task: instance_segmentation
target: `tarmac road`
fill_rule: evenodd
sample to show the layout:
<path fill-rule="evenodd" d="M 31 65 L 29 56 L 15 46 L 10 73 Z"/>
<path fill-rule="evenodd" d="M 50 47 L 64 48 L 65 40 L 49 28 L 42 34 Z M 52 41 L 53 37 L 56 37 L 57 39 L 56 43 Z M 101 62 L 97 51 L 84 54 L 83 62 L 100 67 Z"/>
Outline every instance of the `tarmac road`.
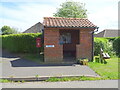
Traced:
<path fill-rule="evenodd" d="M 3 51 L 2 53 L 2 57 L 0 57 L 1 60 L 2 58 L 0 66 L 2 67 L 2 71 L 0 71 L 0 73 L 2 73 L 2 75 L 0 75 L 0 77 L 4 77 L 4 78 L 8 77 L 8 78 L 12 76 L 12 77 L 17 78 L 21 78 L 36 77 L 34 76 L 38 75 L 42 77 L 47 76 L 47 77 L 56 76 L 84 76 L 82 75 L 87 76 L 96 76 L 94 77 L 98 76 L 99 78 L 99 75 L 95 73 L 92 69 L 87 66 L 83 66 L 81 65 L 77 66 L 69 65 L 50 65 L 52 66 L 48 65 L 40 65 L 34 62 L 20 58 L 19 56 L 16 56 L 10 53 L 6 52 Z"/>
<path fill-rule="evenodd" d="M 0 55 L 0 66 L 2 67 L 2 71 L 0 68 L 0 74 L 3 73 L 0 76 L 4 77 L 12 75 L 12 76 L 19 77 L 33 76 L 37 75 L 37 74 L 42 76 L 53 75 L 60 74 L 58 73 L 65 75 L 89 75 L 98 76 L 95 72 L 88 67 L 86 66 L 75 66 L 77 67 L 71 66 L 39 66 L 38 64 L 25 60 L 22 59 L 18 57 L 15 57 L 9 54 L 3 53 L 3 54 L 2 58 Z M 0 83 L 0 85 L 2 84 L 2 88 L 118 88 L 118 80 L 100 80 L 98 81 L 77 81 L 61 82 L 32 82 L 18 83 Z"/>
<path fill-rule="evenodd" d="M 100 81 L 96 80 L 98 81 L 75 81 L 61 82 L 32 82 L 18 83 L 4 83 L 2 84 L 2 88 L 118 88 L 118 80 L 98 80 Z"/>

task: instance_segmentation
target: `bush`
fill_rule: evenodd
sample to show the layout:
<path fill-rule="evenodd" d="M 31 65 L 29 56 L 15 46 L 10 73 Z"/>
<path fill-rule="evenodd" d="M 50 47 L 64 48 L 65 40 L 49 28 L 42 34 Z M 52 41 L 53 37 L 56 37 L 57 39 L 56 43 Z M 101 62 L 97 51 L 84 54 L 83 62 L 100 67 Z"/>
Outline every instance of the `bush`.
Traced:
<path fill-rule="evenodd" d="M 111 57 L 117 56 L 116 55 L 116 54 L 114 50 L 113 49 L 113 42 L 115 39 L 115 37 L 109 37 L 105 38 L 108 39 L 107 52 Z"/>
<path fill-rule="evenodd" d="M 120 37 L 117 37 L 113 42 L 113 49 L 116 53 L 116 56 L 117 54 L 120 58 Z"/>
<path fill-rule="evenodd" d="M 99 53 L 100 55 L 100 48 L 102 48 L 104 52 L 108 53 L 111 57 L 115 56 L 115 53 L 113 49 L 113 42 L 115 38 L 94 38 L 94 55 L 98 56 Z"/>
<path fill-rule="evenodd" d="M 2 37 L 2 47 L 12 52 L 19 53 L 33 53 L 37 52 L 38 48 L 36 48 L 36 39 L 37 37 L 41 37 L 43 35 L 39 33 L 34 34 L 36 33 L 28 33 L 30 34 L 25 33 L 23 34 L 18 34 L 4 35 Z M 43 51 L 43 47 L 39 48 L 39 49 Z"/>
<path fill-rule="evenodd" d="M 108 40 L 104 38 L 94 38 L 94 55 L 98 56 L 96 55 L 100 54 L 100 48 L 101 48 L 105 51 L 107 51 L 107 44 Z"/>

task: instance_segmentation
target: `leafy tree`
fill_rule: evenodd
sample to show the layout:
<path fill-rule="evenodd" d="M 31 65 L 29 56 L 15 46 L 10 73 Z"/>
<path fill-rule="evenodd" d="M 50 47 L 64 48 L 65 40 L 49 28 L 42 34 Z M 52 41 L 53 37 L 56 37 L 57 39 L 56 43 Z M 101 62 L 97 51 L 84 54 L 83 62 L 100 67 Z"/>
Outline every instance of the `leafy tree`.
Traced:
<path fill-rule="evenodd" d="M 53 16 L 58 17 L 72 18 L 86 18 L 87 16 L 87 10 L 85 8 L 85 4 L 78 2 L 69 1 L 65 2 L 60 5 L 61 7 L 62 8 L 58 8 L 56 14 L 55 12 Z"/>
<path fill-rule="evenodd" d="M 3 26 L 1 29 L 1 33 L 2 35 L 9 34 L 17 34 L 19 32 L 14 28 L 9 27 L 11 26 Z"/>

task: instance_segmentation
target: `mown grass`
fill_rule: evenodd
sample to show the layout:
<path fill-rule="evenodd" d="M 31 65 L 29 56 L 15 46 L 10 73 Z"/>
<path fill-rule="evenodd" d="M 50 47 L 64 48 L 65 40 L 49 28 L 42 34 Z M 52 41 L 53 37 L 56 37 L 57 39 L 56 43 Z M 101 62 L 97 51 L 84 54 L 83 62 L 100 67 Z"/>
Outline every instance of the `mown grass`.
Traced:
<path fill-rule="evenodd" d="M 95 62 L 91 62 L 88 64 L 91 69 L 92 69 L 103 78 L 116 79 L 118 79 L 118 60 L 120 64 L 120 58 L 118 58 L 114 57 L 116 58 L 106 59 L 107 63 L 108 64 L 103 64 Z"/>

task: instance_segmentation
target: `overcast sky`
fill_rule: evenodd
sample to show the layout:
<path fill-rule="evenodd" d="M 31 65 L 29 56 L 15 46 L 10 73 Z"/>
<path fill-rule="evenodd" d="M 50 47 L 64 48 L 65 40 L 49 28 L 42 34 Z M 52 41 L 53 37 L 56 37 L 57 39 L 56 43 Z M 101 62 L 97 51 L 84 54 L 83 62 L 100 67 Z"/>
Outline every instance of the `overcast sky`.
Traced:
<path fill-rule="evenodd" d="M 55 13 L 57 9 L 55 8 L 59 8 L 61 3 L 62 3 L 68 0 L 27 0 L 1 0 L 0 3 L 0 29 L 3 25 L 7 25 L 13 27 L 18 28 L 18 30 L 22 32 L 24 31 L 33 25 L 39 22 L 43 23 L 43 17 L 52 17 L 53 15 L 53 13 Z M 74 1 L 84 3 L 86 4 L 85 7 L 88 11 L 88 19 L 92 22 L 99 27 L 99 31 L 101 31 L 105 29 L 117 29 L 118 27 L 118 1 L 120 0 L 72 0 Z"/>

